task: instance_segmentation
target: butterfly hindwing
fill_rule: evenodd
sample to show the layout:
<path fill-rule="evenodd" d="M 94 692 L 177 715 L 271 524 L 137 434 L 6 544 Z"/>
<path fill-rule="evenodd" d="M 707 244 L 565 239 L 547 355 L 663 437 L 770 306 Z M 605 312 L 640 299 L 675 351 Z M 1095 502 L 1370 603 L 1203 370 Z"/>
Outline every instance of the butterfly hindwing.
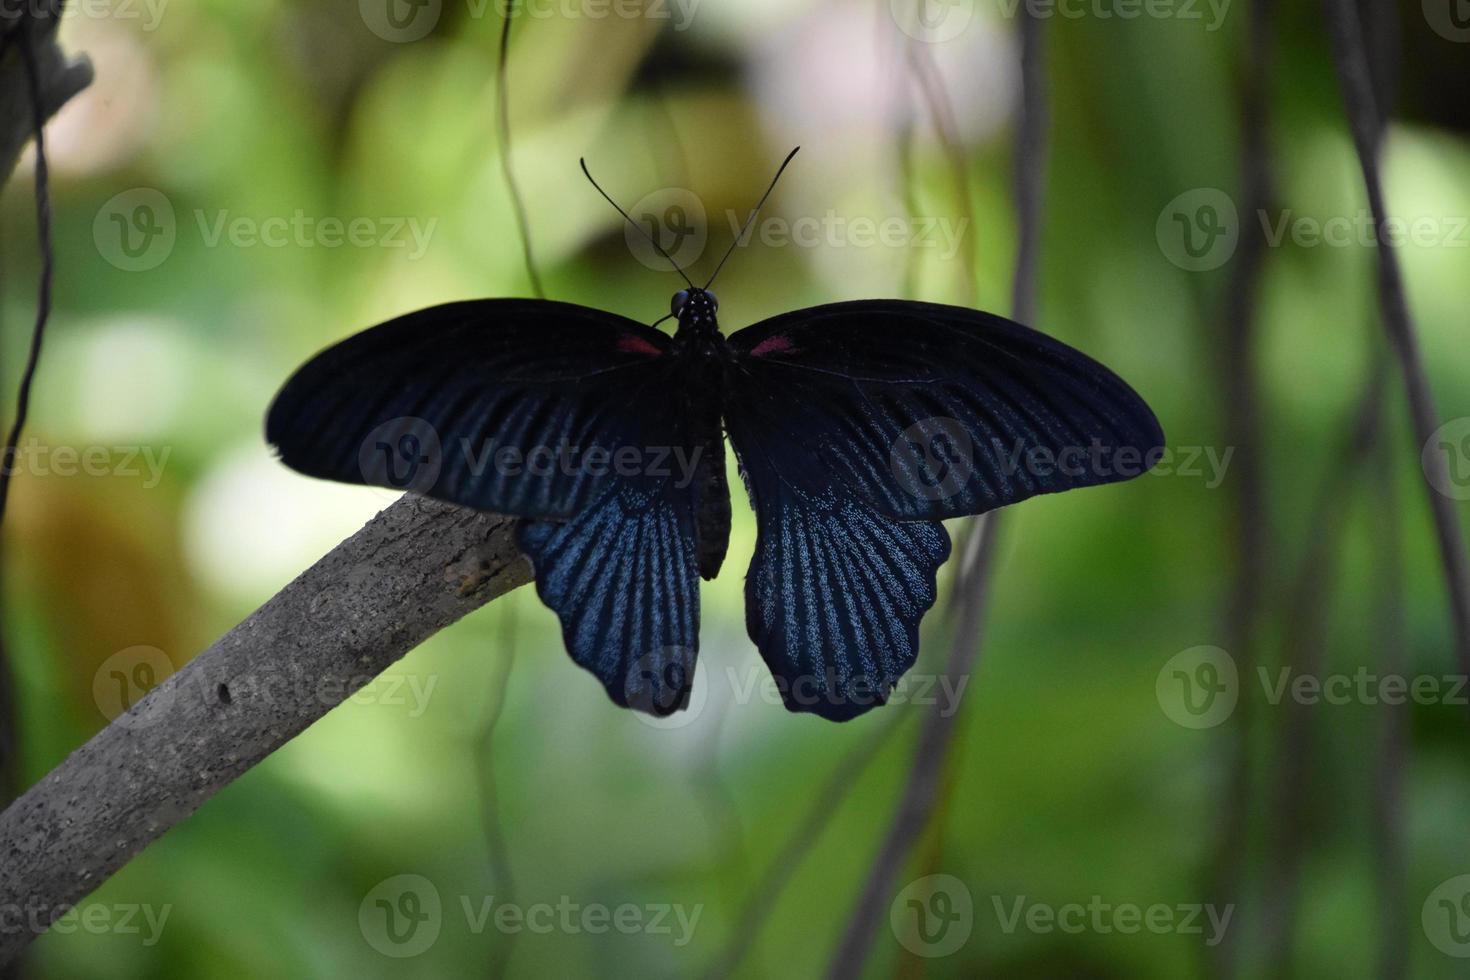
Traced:
<path fill-rule="evenodd" d="M 837 720 L 849 720 L 886 701 L 892 687 L 917 659 L 919 621 L 936 600 L 936 573 L 949 554 L 950 542 L 943 525 L 936 521 L 895 521 L 835 486 L 814 494 L 773 479 L 748 478 L 759 527 L 756 551 L 746 581 L 747 629 L 773 674 L 787 708 Z"/>
<path fill-rule="evenodd" d="M 520 525 L 519 544 L 532 561 L 536 590 L 544 603 L 558 613 L 568 654 L 580 665 L 598 677 L 615 703 L 661 716 L 687 706 L 698 646 L 699 588 L 691 495 L 679 492 L 672 482 L 653 488 L 615 486 L 573 519 L 564 522 L 528 521 Z"/>
<path fill-rule="evenodd" d="M 916 657 L 919 621 L 935 600 L 935 574 L 949 553 L 949 538 L 938 520 L 986 511 L 1037 495 L 1131 478 L 1149 468 L 1148 454 L 1162 445 L 1163 435 L 1148 406 L 1117 376 L 1078 351 L 1011 321 L 968 309 L 899 301 L 866 301 L 799 310 L 734 333 L 724 395 L 725 420 L 757 515 L 758 538 L 746 588 L 748 631 L 782 686 L 788 708 L 841 720 L 877 705 Z"/>

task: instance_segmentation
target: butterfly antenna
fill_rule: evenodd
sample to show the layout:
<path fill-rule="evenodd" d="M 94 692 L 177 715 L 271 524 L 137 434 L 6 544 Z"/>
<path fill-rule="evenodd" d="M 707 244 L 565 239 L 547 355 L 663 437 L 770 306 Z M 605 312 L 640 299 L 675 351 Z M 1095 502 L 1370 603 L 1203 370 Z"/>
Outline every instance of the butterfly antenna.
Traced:
<path fill-rule="evenodd" d="M 666 259 L 691 289 L 696 288 L 684 271 L 655 238 L 651 235 L 605 192 L 591 175 L 584 158 L 579 159 L 582 171 L 592 185 L 627 221 L 634 228 Z"/>
<path fill-rule="evenodd" d="M 726 262 L 743 239 L 763 206 L 773 191 L 783 172 L 800 149 L 798 145 L 787 156 L 778 169 L 770 184 L 749 216 L 745 224 L 720 261 L 704 288 L 708 290 Z"/>

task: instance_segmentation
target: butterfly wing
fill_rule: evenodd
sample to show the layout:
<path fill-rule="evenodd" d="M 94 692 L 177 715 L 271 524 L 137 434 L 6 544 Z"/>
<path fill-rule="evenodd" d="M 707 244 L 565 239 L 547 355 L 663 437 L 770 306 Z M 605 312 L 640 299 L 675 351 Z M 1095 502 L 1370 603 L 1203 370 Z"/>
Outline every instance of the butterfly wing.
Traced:
<path fill-rule="evenodd" d="M 983 512 L 1040 494 L 1128 479 L 1146 470 L 1163 439 L 1157 420 L 1142 399 L 1110 370 L 1064 344 L 1003 318 L 963 308 L 898 301 L 866 301 L 828 305 L 778 316 L 733 334 L 725 387 L 726 424 L 756 509 L 759 541 L 747 581 L 747 628 L 784 690 L 788 707 L 843 719 L 879 703 L 916 658 L 919 621 L 935 600 L 935 576 L 949 549 L 941 519 Z"/>
<path fill-rule="evenodd" d="M 613 456 L 621 448 L 677 445 L 676 418 L 663 411 L 675 368 L 666 335 L 630 319 L 567 303 L 510 299 L 451 303 L 411 313 L 354 335 L 313 357 L 288 380 L 267 413 L 266 437 L 287 465 L 311 476 L 405 490 L 484 510 L 526 517 L 567 519 L 594 503 L 620 475 Z"/>
<path fill-rule="evenodd" d="M 527 518 L 518 529 L 520 544 L 533 563 L 538 594 L 560 619 L 567 648 L 575 661 L 597 676 L 615 702 L 663 715 L 686 704 L 697 649 L 698 597 L 692 493 L 673 460 L 692 460 L 697 451 L 681 404 L 680 372 L 664 334 L 629 319 L 571 304 L 529 300 L 486 300 L 449 304 L 412 313 L 356 335 L 314 357 L 287 382 L 270 409 L 265 432 L 287 465 L 312 476 L 414 491 L 454 503 Z"/>

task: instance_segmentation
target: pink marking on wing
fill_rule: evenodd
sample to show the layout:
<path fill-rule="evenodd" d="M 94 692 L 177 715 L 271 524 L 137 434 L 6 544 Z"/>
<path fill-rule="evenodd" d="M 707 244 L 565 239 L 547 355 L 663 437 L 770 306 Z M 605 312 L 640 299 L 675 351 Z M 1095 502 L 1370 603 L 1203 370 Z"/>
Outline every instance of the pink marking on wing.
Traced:
<path fill-rule="evenodd" d="M 786 335 L 775 334 L 757 344 L 750 352 L 750 356 L 760 357 L 792 350 L 794 345 Z"/>
<path fill-rule="evenodd" d="M 622 334 L 618 339 L 617 348 L 621 351 L 652 356 L 661 356 L 664 352 L 659 348 L 645 339 L 632 334 Z"/>

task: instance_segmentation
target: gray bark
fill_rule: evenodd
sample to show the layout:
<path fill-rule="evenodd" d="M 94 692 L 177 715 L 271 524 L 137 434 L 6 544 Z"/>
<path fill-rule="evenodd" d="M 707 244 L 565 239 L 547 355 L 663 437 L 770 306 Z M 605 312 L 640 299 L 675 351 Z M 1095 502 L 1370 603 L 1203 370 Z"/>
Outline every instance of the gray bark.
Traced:
<path fill-rule="evenodd" d="M 0 814 L 0 965 L 11 959 L 51 923 L 205 801 L 366 684 L 426 638 L 494 598 L 531 580 L 530 565 L 514 545 L 514 519 L 458 508 L 410 495 L 393 504 L 98 734 Z"/>

